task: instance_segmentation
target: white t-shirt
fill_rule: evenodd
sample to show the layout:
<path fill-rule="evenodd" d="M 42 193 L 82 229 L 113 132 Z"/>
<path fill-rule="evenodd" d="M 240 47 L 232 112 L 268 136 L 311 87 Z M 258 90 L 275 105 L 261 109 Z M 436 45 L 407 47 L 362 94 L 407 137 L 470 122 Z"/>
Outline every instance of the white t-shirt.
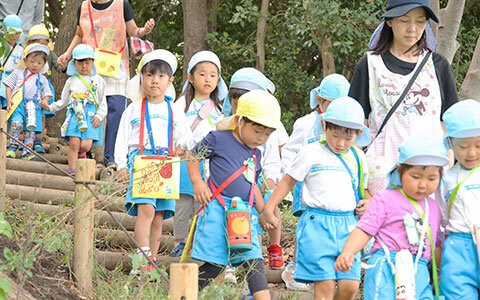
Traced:
<path fill-rule="evenodd" d="M 296 157 L 287 173 L 298 181 L 303 181 L 302 194 L 302 200 L 305 206 L 319 208 L 331 211 L 350 211 L 355 209 L 356 205 L 356 200 L 350 175 L 338 157 L 326 147 L 326 145 L 319 142 L 315 142 L 306 145 L 302 148 Z M 355 186 L 357 186 L 359 181 L 357 164 L 351 148 L 346 154 L 346 159 L 344 158 L 351 171 L 355 181 Z M 368 181 L 368 166 L 365 154 L 357 148 L 356 149 L 363 166 L 365 189 Z"/>
<path fill-rule="evenodd" d="M 440 192 L 440 196 L 436 198 L 442 213 L 442 224 L 448 232 L 460 232 L 469 233 L 470 231 L 467 220 L 473 224 L 480 225 L 480 219 L 478 216 L 478 212 L 480 212 L 480 169 L 475 170 L 459 188 L 450 213 L 450 218 L 448 213 L 449 207 L 449 198 L 454 189 L 457 185 L 471 171 L 461 168 L 458 163 L 455 166 L 445 171 L 438 192 Z"/>
<path fill-rule="evenodd" d="M 127 166 L 127 155 L 134 150 L 139 148 L 140 120 L 142 101 L 138 101 L 130 104 L 126 109 L 123 114 L 119 125 L 115 147 L 115 161 L 119 168 L 123 168 Z M 168 147 L 168 106 L 166 101 L 159 103 L 152 103 L 148 102 L 151 125 L 155 147 Z M 179 145 L 183 149 L 190 149 L 191 145 L 191 131 L 187 130 L 184 112 L 180 111 L 172 104 L 173 120 L 173 150 Z M 147 131 L 146 122 L 145 122 L 143 143 L 145 149 L 151 149 L 150 142 Z"/>
<path fill-rule="evenodd" d="M 279 147 L 278 140 L 279 142 L 278 133 L 276 129 L 270 136 L 265 144 L 258 147 L 258 148 L 262 153 L 261 161 L 262 167 L 262 172 L 265 179 L 272 179 L 276 185 L 281 178 L 281 163 Z"/>

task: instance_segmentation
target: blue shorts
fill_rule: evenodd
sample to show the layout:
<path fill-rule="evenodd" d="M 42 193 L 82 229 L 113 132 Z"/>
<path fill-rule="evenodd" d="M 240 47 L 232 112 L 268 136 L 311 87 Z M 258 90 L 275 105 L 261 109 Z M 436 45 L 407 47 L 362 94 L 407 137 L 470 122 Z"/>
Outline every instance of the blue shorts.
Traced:
<path fill-rule="evenodd" d="M 478 255 L 476 246 L 470 233 L 451 233 L 445 241 L 443 249 L 441 265 L 440 288 L 440 295 L 445 296 L 446 300 L 456 299 L 469 300 L 479 300 L 480 278 L 480 272 Z"/>
<path fill-rule="evenodd" d="M 26 131 L 34 131 L 38 133 L 41 133 L 43 129 L 42 118 L 42 110 L 40 106 L 37 101 L 35 101 L 36 107 L 35 111 L 36 115 L 36 128 L 33 130 L 27 130 L 26 126 L 27 124 L 26 102 L 23 98 L 21 103 L 20 103 L 12 114 L 10 120 L 12 123 L 17 121 L 22 122 L 24 126 L 23 130 Z"/>
<path fill-rule="evenodd" d="M 364 300 L 395 300 L 395 277 L 392 273 L 391 267 L 387 263 L 386 255 L 383 249 L 379 249 L 373 253 L 368 262 L 369 265 L 375 265 L 375 266 L 365 271 L 364 284 Z M 415 277 L 416 299 L 419 300 L 426 300 L 433 299 L 433 295 L 432 288 L 429 282 L 430 278 L 428 267 L 428 261 L 424 259 L 420 259 L 418 263 L 417 270 Z M 396 252 L 390 251 L 391 260 L 394 265 Z"/>
<path fill-rule="evenodd" d="M 97 110 L 95 104 L 86 104 L 85 109 L 85 114 L 87 121 L 87 130 L 82 132 L 78 130 L 76 113 L 72 113 L 65 135 L 65 139 L 69 140 L 68 137 L 78 137 L 82 140 L 88 139 L 92 139 L 92 141 L 98 141 L 100 137 L 100 134 L 103 134 L 103 120 L 101 124 L 98 128 L 93 128 L 93 123 L 92 119 L 96 114 Z"/>
<path fill-rule="evenodd" d="M 303 204 L 302 199 L 302 190 L 303 182 L 299 181 L 295 185 L 293 193 L 293 200 L 292 207 L 293 215 L 296 217 L 300 217 L 305 210 L 306 210 L 306 206 Z"/>
<path fill-rule="evenodd" d="M 342 272 L 337 272 L 334 267 L 335 260 L 340 254 L 347 239 L 357 222 L 352 211 L 343 212 L 329 211 L 317 208 L 313 208 L 307 207 L 306 211 L 302 214 L 297 225 L 296 235 L 297 245 L 295 264 L 295 280 L 304 283 L 310 283 L 316 281 L 320 281 L 346 279 L 360 281 L 360 275 L 361 267 L 359 254 L 355 254 L 355 261 L 350 271 L 346 273 Z"/>
<path fill-rule="evenodd" d="M 180 182 L 180 194 L 187 194 L 193 197 L 193 185 L 188 174 L 188 170 L 187 168 L 186 161 L 181 161 Z M 202 178 L 203 180 L 204 178 L 204 161 L 200 161 L 200 170 Z"/>
<path fill-rule="evenodd" d="M 137 216 L 137 204 L 148 204 L 152 205 L 155 209 L 155 211 L 164 211 L 164 220 L 174 216 L 175 212 L 175 199 L 169 199 L 147 198 L 134 198 L 131 193 L 132 187 L 133 174 L 134 160 L 135 156 L 139 154 L 139 150 L 134 150 L 129 154 L 128 159 L 129 180 L 129 185 L 126 196 L 126 200 L 124 204 L 126 209 L 127 213 L 132 216 Z M 145 149 L 143 151 L 143 155 L 154 155 L 153 151 Z"/>
<path fill-rule="evenodd" d="M 226 220 L 226 211 L 215 198 L 199 213 L 194 236 L 192 258 L 203 261 L 224 266 L 228 265 L 237 266 L 246 260 L 257 259 L 263 259 L 256 229 L 256 223 L 251 216 L 251 235 L 253 247 L 250 251 L 238 253 L 234 252 L 230 253 L 228 248 L 228 244 L 227 240 L 228 236 Z M 223 197 L 228 208 L 231 204 L 231 198 Z"/>
<path fill-rule="evenodd" d="M 1 106 L 0 109 L 6 109 L 8 103 L 6 98 L 1 96 L 0 97 L 0 102 Z M 1 81 L 0 83 L 1 85 Z"/>

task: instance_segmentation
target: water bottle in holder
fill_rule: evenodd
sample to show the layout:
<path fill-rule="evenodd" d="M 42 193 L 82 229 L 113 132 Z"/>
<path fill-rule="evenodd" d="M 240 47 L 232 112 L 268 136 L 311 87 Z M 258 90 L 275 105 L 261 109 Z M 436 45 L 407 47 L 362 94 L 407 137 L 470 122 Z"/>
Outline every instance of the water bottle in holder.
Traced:
<path fill-rule="evenodd" d="M 28 99 L 26 103 L 26 109 L 27 121 L 26 128 L 31 131 L 35 130 L 37 126 L 36 119 L 36 105 L 34 100 L 32 99 Z"/>
<path fill-rule="evenodd" d="M 416 300 L 415 279 L 415 273 L 414 268 L 413 257 L 409 250 L 403 249 L 396 253 L 395 258 L 395 267 L 396 271 L 395 276 L 395 290 L 396 300 Z"/>
<path fill-rule="evenodd" d="M 239 197 L 233 197 L 231 205 L 226 214 L 227 221 L 228 239 L 228 246 L 230 251 L 235 252 L 245 252 L 250 250 L 253 248 L 252 243 L 251 231 L 250 216 L 250 210 L 245 204 L 243 200 Z"/>
<path fill-rule="evenodd" d="M 74 102 L 74 111 L 75 115 L 77 118 L 77 127 L 80 132 L 83 132 L 87 130 L 88 128 L 85 112 L 84 107 L 82 101 L 75 99 Z"/>

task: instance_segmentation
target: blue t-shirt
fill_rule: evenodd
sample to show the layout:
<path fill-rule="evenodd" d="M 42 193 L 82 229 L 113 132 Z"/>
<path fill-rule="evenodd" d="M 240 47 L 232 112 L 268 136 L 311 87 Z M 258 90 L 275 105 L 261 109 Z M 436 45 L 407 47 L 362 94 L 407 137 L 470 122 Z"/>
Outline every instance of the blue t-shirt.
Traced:
<path fill-rule="evenodd" d="M 232 130 L 221 130 L 217 131 L 211 131 L 193 150 L 194 154 L 201 153 L 205 153 L 205 158 L 210 159 L 209 163 L 210 177 L 217 188 L 232 175 L 236 171 L 243 166 L 245 161 L 249 158 L 253 158 L 254 150 L 239 142 L 233 135 Z M 251 185 L 243 174 L 239 176 L 220 193 L 224 196 L 231 198 L 235 196 L 239 196 L 248 204 Z M 256 176 L 257 180 L 261 172 L 261 151 L 257 150 Z M 256 203 L 255 198 L 253 203 Z"/>

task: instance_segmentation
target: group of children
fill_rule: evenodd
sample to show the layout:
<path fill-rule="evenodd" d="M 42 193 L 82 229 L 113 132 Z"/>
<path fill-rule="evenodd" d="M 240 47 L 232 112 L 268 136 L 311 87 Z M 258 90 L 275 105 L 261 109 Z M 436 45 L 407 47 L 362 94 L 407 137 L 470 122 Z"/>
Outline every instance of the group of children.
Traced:
<path fill-rule="evenodd" d="M 193 212 L 198 214 L 191 257 L 204 262 L 199 271 L 199 287 L 203 288 L 230 266 L 245 268 L 249 291 L 254 299 L 270 299 L 270 294 L 263 266 L 261 246 L 262 228 L 269 232 L 270 268 L 283 268 L 283 257 L 280 245 L 281 219 L 278 205 L 290 191 L 294 191 L 294 214 L 301 217 L 297 223 L 295 261 L 287 267 L 282 276 L 286 281 L 300 285 L 313 283 L 315 299 L 354 299 L 359 287 L 362 266 L 366 268 L 363 291 L 365 299 L 397 299 L 399 277 L 405 263 L 402 255 L 408 253 L 406 262 L 411 264 L 415 299 L 434 299 L 429 267 L 431 263 L 436 295 L 451 299 L 478 299 L 480 283 L 479 250 L 480 224 L 474 213 L 480 211 L 480 176 L 477 170 L 480 163 L 480 102 L 465 100 L 450 107 L 443 116 L 446 133 L 443 142 L 428 136 L 413 136 L 398 148 L 400 157 L 389 173 L 385 189 L 370 196 L 367 190 L 369 171 L 366 157 L 362 149 L 373 141 L 364 122 L 364 110 L 356 100 L 347 96 L 349 83 L 343 76 L 335 74 L 325 77 L 318 88 L 311 91 L 310 104 L 313 112 L 296 121 L 291 138 L 284 132 L 279 104 L 273 95 L 275 86 L 263 73 L 251 68 L 243 68 L 234 73 L 228 89 L 221 76 L 221 62 L 212 51 L 197 52 L 188 63 L 188 78 L 181 97 L 176 100 L 166 95 L 177 67 L 177 57 L 167 50 L 155 50 L 143 56 L 137 68 L 138 87 L 142 98 L 131 103 L 122 115 L 115 145 L 115 161 L 123 178 L 130 178 L 125 205 L 128 214 L 136 216 L 135 238 L 139 245 L 138 254 L 146 253 L 154 261 L 160 246 L 163 220 L 175 216 L 174 231 L 176 243 L 171 255 L 178 256 L 184 251 L 189 221 Z M 106 114 L 105 82 L 95 71 L 93 48 L 83 44 L 76 46 L 67 69 L 68 78 L 59 100 L 55 102 L 48 80 L 43 75 L 51 49 L 48 35 L 36 34 L 29 35 L 30 44 L 19 51 L 15 43 L 21 29 L 17 19 L 4 21 L 12 53 L 1 61 L 4 67 L 23 52 L 19 68 L 3 69 L 2 84 L 6 89 L 4 106 L 11 114 L 11 133 L 15 138 L 10 141 L 8 156 L 14 156 L 19 147 L 15 141 L 23 130 L 26 146 L 33 146 L 35 134 L 42 132 L 42 114 L 69 107 L 61 132 L 69 141 L 68 161 L 70 173 L 74 176 L 76 159 L 85 157 L 94 142 L 102 141 L 102 122 Z M 137 198 L 132 195 L 133 163 L 138 155 L 182 156 L 179 199 Z M 226 218 L 226 211 L 239 205 L 239 198 L 248 213 L 247 218 L 233 226 Z M 372 256 L 362 265 L 359 251 L 373 238 Z M 239 250 L 231 245 L 232 233 L 245 240 L 246 246 Z M 450 162 L 446 149 L 453 149 L 456 163 L 444 172 Z M 151 270 L 153 266 L 143 265 L 133 273 Z M 33 154 L 24 148 L 23 158 L 32 159 Z M 20 93 L 20 101 L 15 102 L 15 93 Z M 437 265 L 441 276 L 438 286 Z"/>

